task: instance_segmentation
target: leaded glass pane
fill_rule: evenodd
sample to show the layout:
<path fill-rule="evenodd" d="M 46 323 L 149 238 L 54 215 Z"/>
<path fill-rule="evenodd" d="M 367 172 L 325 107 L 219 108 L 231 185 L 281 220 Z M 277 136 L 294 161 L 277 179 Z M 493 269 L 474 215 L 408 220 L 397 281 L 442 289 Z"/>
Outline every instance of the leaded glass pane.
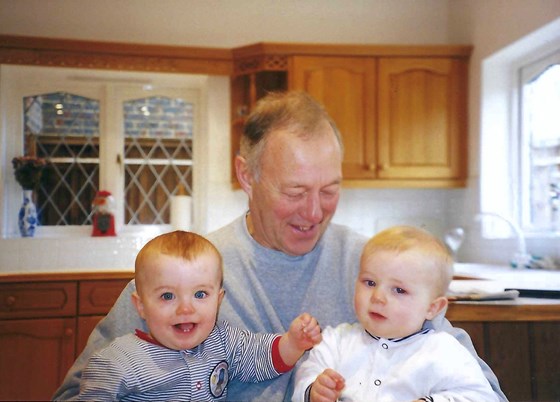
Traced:
<path fill-rule="evenodd" d="M 192 194 L 193 104 L 178 98 L 155 96 L 124 102 L 125 150 L 125 224 L 166 224 L 170 222 L 170 197 L 176 192 L 179 185 L 183 186 L 188 194 Z"/>
<path fill-rule="evenodd" d="M 36 195 L 39 218 L 42 225 L 82 225 L 91 224 L 91 202 L 98 189 L 99 177 L 99 101 L 65 92 L 58 92 L 27 97 L 23 98 L 24 108 L 25 154 L 46 158 L 49 163 L 44 172 L 42 181 Z"/>

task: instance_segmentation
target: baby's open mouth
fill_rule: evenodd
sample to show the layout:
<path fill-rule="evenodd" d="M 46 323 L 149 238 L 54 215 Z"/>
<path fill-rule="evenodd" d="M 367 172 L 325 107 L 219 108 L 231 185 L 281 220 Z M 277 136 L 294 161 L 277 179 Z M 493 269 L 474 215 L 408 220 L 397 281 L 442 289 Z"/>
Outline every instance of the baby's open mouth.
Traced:
<path fill-rule="evenodd" d="M 195 324 L 193 323 L 178 323 L 180 324 L 175 324 L 174 326 L 178 331 L 185 332 L 190 332 L 195 326 Z"/>

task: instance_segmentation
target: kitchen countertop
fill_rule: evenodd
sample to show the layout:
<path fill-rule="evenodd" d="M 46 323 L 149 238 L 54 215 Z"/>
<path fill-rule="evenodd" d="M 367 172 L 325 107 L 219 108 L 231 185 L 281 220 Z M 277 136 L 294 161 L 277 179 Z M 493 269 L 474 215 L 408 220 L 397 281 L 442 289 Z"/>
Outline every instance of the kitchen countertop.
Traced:
<path fill-rule="evenodd" d="M 519 297 L 514 299 L 487 301 L 454 301 L 449 304 L 446 317 L 451 321 L 560 321 L 560 299 L 531 298 Z M 522 269 L 514 269 L 504 266 L 460 263 L 455 265 L 455 273 L 457 278 L 462 278 L 452 282 L 452 286 L 458 284 L 464 288 L 469 286 L 474 289 L 482 287 L 488 291 L 502 290 L 509 287 L 515 288 L 532 289 L 560 290 L 560 272 Z M 6 284 L 40 282 L 123 279 L 133 279 L 134 273 L 132 269 L 108 270 L 99 269 L 86 272 L 78 271 L 27 273 L 0 273 L 0 283 Z"/>
<path fill-rule="evenodd" d="M 456 263 L 454 266 L 455 275 L 465 277 L 491 281 L 497 285 L 507 288 L 537 289 L 544 290 L 560 290 L 560 271 L 529 269 L 519 268 L 521 269 L 515 269 L 508 266 L 484 264 L 462 263 Z"/>
<path fill-rule="evenodd" d="M 508 266 L 481 264 L 455 263 L 455 276 L 462 279 L 453 280 L 450 288 L 455 290 L 497 292 L 508 288 L 515 289 L 548 290 L 560 291 L 560 271 L 550 271 L 526 269 L 515 269 Z M 560 299 L 519 297 L 514 299 L 478 301 L 453 301 L 449 305 L 446 317 L 451 321 L 560 321 Z"/>

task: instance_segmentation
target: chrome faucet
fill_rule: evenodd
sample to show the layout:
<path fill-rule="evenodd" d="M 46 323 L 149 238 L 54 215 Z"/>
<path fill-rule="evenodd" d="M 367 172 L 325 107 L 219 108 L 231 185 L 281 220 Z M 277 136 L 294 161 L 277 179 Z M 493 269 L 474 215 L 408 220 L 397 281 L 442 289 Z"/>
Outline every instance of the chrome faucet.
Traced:
<path fill-rule="evenodd" d="M 507 223 L 516 235 L 518 244 L 517 251 L 514 255 L 512 261 L 510 261 L 510 265 L 514 268 L 522 267 L 523 268 L 529 268 L 532 257 L 527 252 L 525 237 L 519 225 L 512 220 L 508 218 L 498 214 L 489 212 L 480 212 L 474 217 L 478 221 L 482 221 L 486 217 L 495 218 Z"/>

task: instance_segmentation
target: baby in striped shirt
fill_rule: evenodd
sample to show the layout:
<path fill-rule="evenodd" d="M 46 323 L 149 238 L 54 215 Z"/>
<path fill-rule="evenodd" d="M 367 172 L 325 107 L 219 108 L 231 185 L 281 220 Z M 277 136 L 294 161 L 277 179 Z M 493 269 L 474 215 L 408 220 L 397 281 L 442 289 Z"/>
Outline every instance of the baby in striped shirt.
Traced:
<path fill-rule="evenodd" d="M 218 309 L 224 296 L 222 257 L 214 245 L 202 236 L 189 232 L 176 231 L 155 237 L 140 250 L 135 263 L 136 290 L 131 300 L 146 324 L 147 331 L 140 330 L 116 339 L 106 348 L 91 357 L 82 375 L 78 400 L 148 400 L 153 401 L 162 400 L 187 401 L 226 400 L 228 383 L 234 379 L 245 382 L 258 382 L 274 378 L 290 370 L 306 351 L 322 340 L 321 331 L 316 320 L 307 313 L 298 316 L 285 334 L 253 333 L 233 327 L 224 322 L 217 322 Z"/>

